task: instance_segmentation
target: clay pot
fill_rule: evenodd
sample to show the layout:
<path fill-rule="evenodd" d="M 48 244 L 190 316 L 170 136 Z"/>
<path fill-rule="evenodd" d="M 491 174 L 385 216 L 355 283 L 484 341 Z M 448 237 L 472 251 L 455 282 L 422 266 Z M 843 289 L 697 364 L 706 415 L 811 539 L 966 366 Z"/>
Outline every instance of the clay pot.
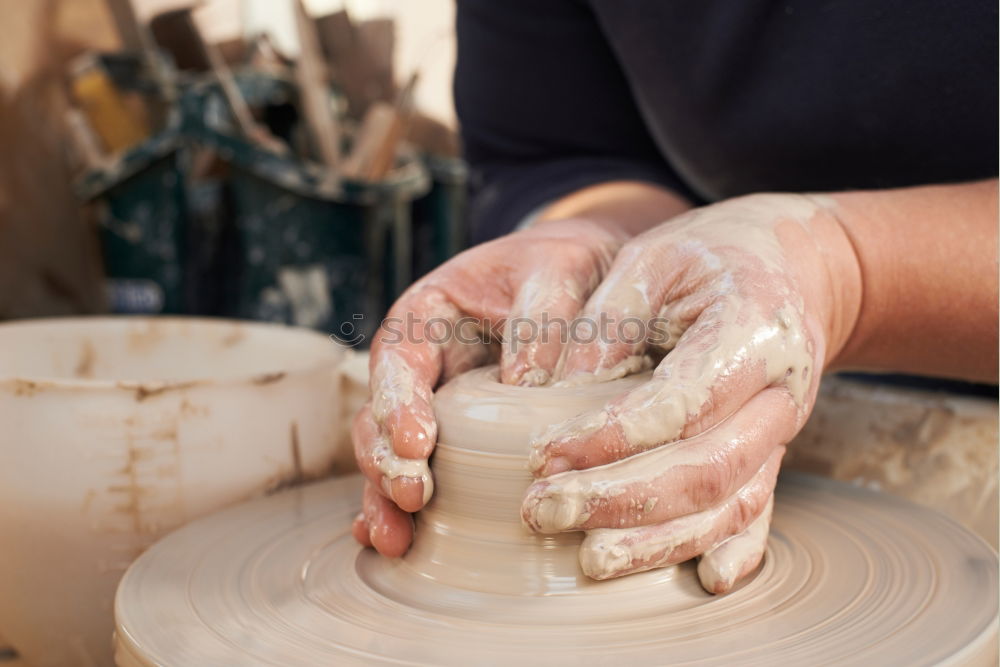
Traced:
<path fill-rule="evenodd" d="M 335 458 L 342 419 L 338 411 L 342 348 L 322 334 L 282 326 L 180 318 L 120 318 L 28 320 L 0 326 L 0 632 L 30 665 L 110 664 L 113 626 L 112 605 L 116 585 L 129 564 L 158 538 L 192 519 L 265 492 L 327 474 Z"/>

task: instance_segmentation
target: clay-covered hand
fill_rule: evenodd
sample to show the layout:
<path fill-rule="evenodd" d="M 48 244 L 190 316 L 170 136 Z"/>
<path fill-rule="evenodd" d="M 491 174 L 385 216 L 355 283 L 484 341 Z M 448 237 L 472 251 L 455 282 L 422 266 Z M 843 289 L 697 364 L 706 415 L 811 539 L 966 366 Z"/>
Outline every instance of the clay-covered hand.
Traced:
<path fill-rule="evenodd" d="M 431 404 L 432 390 L 441 382 L 500 355 L 501 379 L 507 384 L 544 385 L 552 379 L 564 345 L 559 335 L 543 336 L 530 324 L 574 317 L 601 280 L 626 236 L 585 220 L 552 221 L 465 251 L 413 285 L 394 305 L 373 343 L 370 362 L 372 398 L 354 420 L 353 438 L 358 465 L 367 478 L 362 511 L 353 525 L 355 538 L 385 555 L 398 556 L 406 551 L 413 536 L 410 513 L 420 509 L 431 498 L 432 480 L 427 461 L 435 445 L 437 429 Z"/>
<path fill-rule="evenodd" d="M 583 415 L 545 430 L 532 444 L 530 464 L 538 480 L 529 489 L 521 510 L 524 522 L 538 532 L 588 531 L 580 552 L 581 567 L 591 578 L 604 579 L 699 558 L 698 574 L 707 591 L 724 593 L 759 564 L 765 548 L 778 469 L 786 444 L 802 426 L 812 408 L 822 369 L 849 336 L 859 301 L 860 275 L 851 245 L 827 202 L 802 195 L 753 195 L 691 211 L 627 242 L 580 314 L 593 322 L 644 322 L 652 334 L 641 338 L 613 326 L 594 342 L 570 342 L 557 380 L 570 383 L 619 376 L 636 369 L 649 354 L 663 355 L 648 382 L 609 403 L 603 411 Z"/>

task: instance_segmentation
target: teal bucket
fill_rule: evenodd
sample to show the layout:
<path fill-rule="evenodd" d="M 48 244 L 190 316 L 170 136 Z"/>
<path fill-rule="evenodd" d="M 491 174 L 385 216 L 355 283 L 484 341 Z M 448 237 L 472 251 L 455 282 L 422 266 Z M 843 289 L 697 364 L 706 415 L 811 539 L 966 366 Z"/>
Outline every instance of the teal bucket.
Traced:
<path fill-rule="evenodd" d="M 170 129 L 127 151 L 106 168 L 91 170 L 74 185 L 81 199 L 100 203 L 100 234 L 109 310 L 114 313 L 135 314 L 177 314 L 189 311 L 186 294 L 186 246 L 188 223 L 181 136 L 176 129 Z"/>
<path fill-rule="evenodd" d="M 217 86 L 212 82 L 189 90 L 183 101 L 190 135 L 213 149 L 228 166 L 234 236 L 226 287 L 228 316 L 288 323 L 320 329 L 354 345 L 368 342 L 390 304 L 413 279 L 411 212 L 412 201 L 430 190 L 430 178 L 424 165 L 412 154 L 403 155 L 386 181 L 375 184 L 333 180 L 322 166 L 264 150 L 238 136 Z M 237 77 L 250 106 L 282 108 L 295 102 L 292 88 L 285 81 L 254 75 Z"/>

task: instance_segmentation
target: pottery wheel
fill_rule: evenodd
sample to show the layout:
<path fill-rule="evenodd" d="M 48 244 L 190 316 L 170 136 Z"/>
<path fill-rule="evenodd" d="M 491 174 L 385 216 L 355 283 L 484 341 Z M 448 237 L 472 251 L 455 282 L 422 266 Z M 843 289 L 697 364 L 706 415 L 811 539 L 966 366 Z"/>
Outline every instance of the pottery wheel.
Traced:
<path fill-rule="evenodd" d="M 361 480 L 356 476 L 313 484 L 238 506 L 188 525 L 152 547 L 134 563 L 121 582 L 116 602 L 118 665 L 557 664 L 995 664 L 998 599 L 997 556 L 986 543 L 940 514 L 877 492 L 810 476 L 784 475 L 779 485 L 768 549 L 760 569 L 729 595 L 714 597 L 701 590 L 692 563 L 603 582 L 589 581 L 573 568 L 577 534 L 548 538 L 517 534 L 519 523 L 500 524 L 481 508 L 484 501 L 459 503 L 449 493 L 448 475 L 474 452 L 448 443 L 463 435 L 457 421 L 443 423 L 434 469 L 438 484 L 431 506 L 418 517 L 416 545 L 404 559 L 388 560 L 354 543 L 349 526 L 359 507 Z M 475 451 L 523 490 L 523 455 L 505 468 L 502 448 L 521 451 L 523 444 L 490 444 L 488 437 Z M 504 411 L 521 399 L 504 387 L 496 404 L 478 397 L 463 414 L 470 420 L 504 421 Z M 483 483 L 463 474 L 467 501 Z M 516 495 L 501 516 L 520 503 Z"/>

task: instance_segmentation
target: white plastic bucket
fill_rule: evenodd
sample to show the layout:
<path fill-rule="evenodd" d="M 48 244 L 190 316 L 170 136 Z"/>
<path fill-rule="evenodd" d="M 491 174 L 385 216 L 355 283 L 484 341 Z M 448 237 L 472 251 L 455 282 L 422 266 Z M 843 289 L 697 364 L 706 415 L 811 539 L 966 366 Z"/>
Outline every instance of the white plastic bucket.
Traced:
<path fill-rule="evenodd" d="M 133 559 L 162 535 L 192 519 L 275 488 L 326 475 L 336 459 L 341 424 L 339 363 L 345 351 L 326 336 L 310 331 L 274 325 L 201 319 L 120 317 L 35 320 L 0 324 L 0 632 L 30 665 L 110 665 L 113 624 L 112 602 L 117 582 Z"/>

